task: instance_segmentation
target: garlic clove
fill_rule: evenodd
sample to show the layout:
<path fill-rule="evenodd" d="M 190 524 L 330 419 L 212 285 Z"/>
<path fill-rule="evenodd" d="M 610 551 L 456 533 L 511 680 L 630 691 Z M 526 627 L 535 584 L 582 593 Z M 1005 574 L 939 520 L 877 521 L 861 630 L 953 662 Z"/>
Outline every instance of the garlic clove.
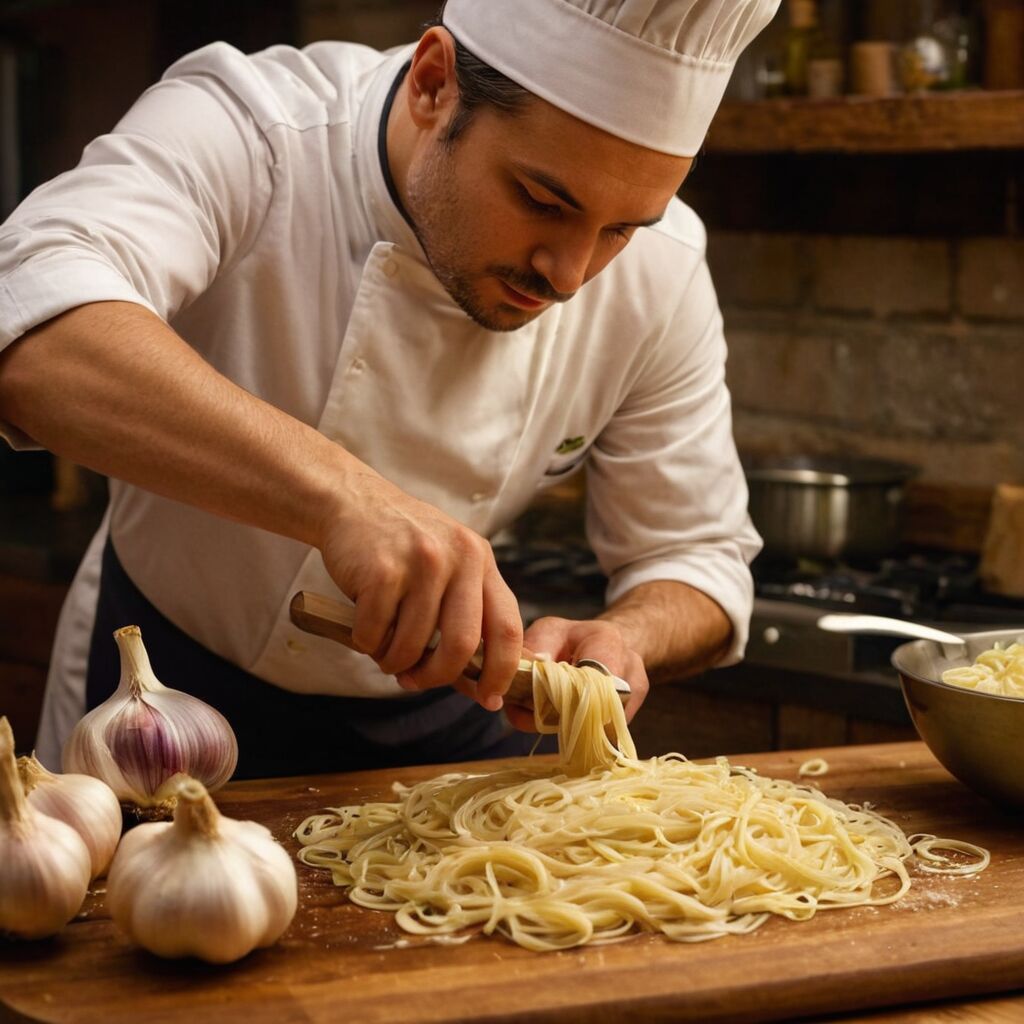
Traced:
<path fill-rule="evenodd" d="M 42 813 L 70 825 L 81 836 L 90 852 L 91 864 L 91 877 L 95 878 L 104 873 L 110 863 L 121 835 L 123 821 L 119 801 L 109 786 L 97 778 L 79 774 L 57 774 L 49 771 L 33 756 L 19 758 L 17 763 L 19 775 L 29 804 Z"/>
<path fill-rule="evenodd" d="M 261 824 L 222 817 L 203 785 L 192 778 L 179 782 L 173 823 L 141 824 L 124 836 L 108 875 L 107 906 L 115 923 L 145 949 L 165 957 L 195 956 L 216 964 L 235 961 L 255 948 L 275 943 L 293 918 L 297 905 L 297 877 L 290 857 Z"/>
<path fill-rule="evenodd" d="M 237 762 L 237 742 L 228 722 L 216 709 L 188 694 L 165 687 L 154 675 L 138 626 L 126 626 L 113 633 L 121 654 L 121 676 L 118 688 L 108 700 L 85 715 L 72 732 L 63 750 L 64 772 L 92 775 L 109 784 L 121 802 L 144 817 L 167 817 L 173 807 L 174 775 L 187 774 L 198 779 L 212 792 L 229 780 Z"/>
<path fill-rule="evenodd" d="M 0 931 L 19 937 L 33 939 L 53 935 L 77 913 L 85 898 L 90 878 L 91 857 L 85 842 L 72 827 L 35 809 L 26 798 L 15 762 L 13 735 L 8 720 L 4 716 L 0 721 Z"/>
<path fill-rule="evenodd" d="M 40 814 L 30 836 L 23 837 L 20 842 L 0 842 L 0 858 L 4 863 L 0 885 L 4 892 L 0 917 L 0 930 L 19 938 L 36 939 L 54 935 L 77 914 L 89 889 L 90 859 L 83 840 L 70 826 Z"/>

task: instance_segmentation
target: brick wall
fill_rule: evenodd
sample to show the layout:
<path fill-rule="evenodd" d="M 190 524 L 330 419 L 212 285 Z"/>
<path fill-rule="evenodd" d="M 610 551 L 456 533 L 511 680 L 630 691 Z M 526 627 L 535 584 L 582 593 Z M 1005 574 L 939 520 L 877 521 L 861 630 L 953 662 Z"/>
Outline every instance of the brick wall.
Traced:
<path fill-rule="evenodd" d="M 845 452 L 900 459 L 922 466 L 923 479 L 984 486 L 1003 481 L 1024 482 L 1024 240 L 1012 237 L 939 238 L 801 234 L 714 230 L 709 234 L 709 258 L 723 309 L 730 349 L 728 377 L 734 400 L 737 439 L 741 449 L 763 453 Z"/>

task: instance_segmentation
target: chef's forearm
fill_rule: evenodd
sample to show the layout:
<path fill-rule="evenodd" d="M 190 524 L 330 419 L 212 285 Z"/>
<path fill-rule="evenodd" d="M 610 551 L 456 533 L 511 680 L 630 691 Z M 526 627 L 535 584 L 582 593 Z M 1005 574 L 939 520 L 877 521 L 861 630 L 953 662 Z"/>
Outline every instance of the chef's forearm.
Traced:
<path fill-rule="evenodd" d="M 0 416 L 55 453 L 84 466 L 213 513 L 313 544 L 317 543 L 322 512 L 345 472 L 372 472 L 318 432 L 235 385 L 206 362 L 167 325 L 143 307 L 129 303 L 101 302 L 78 307 L 36 328 L 0 354 Z"/>
<path fill-rule="evenodd" d="M 682 677 L 695 674 L 713 665 L 728 649 L 732 636 L 732 624 L 720 606 L 705 594 L 684 583 L 672 581 L 652 581 L 638 586 L 626 593 L 598 617 L 615 622 L 622 632 L 627 645 L 640 655 L 652 680 Z"/>

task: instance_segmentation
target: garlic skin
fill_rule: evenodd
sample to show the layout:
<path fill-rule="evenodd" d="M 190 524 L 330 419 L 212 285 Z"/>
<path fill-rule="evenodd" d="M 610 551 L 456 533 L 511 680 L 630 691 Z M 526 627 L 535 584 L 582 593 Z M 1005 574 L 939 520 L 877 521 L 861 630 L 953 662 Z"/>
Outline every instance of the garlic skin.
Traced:
<path fill-rule="evenodd" d="M 30 806 L 44 814 L 70 825 L 81 836 L 90 852 L 91 862 L 91 877 L 95 878 L 104 873 L 111 861 L 120 838 L 123 824 L 120 804 L 114 792 L 101 780 L 91 776 L 76 774 L 57 774 L 49 771 L 33 756 L 19 758 L 17 762 L 19 776 Z"/>
<path fill-rule="evenodd" d="M 154 675 L 138 626 L 125 626 L 113 634 L 121 654 L 121 674 L 118 688 L 106 701 L 82 717 L 63 747 L 62 762 L 64 772 L 91 775 L 107 783 L 122 803 L 154 812 L 147 816 L 166 817 L 173 805 L 173 793 L 180 774 L 197 778 L 211 792 L 221 787 L 231 776 L 237 762 L 237 742 L 228 721 L 217 710 L 193 696 L 164 686 Z"/>
<path fill-rule="evenodd" d="M 127 833 L 120 844 L 107 879 L 107 906 L 113 921 L 138 944 L 162 957 L 195 956 L 212 963 L 229 963 L 257 948 L 273 944 L 289 925 L 297 907 L 297 877 L 291 858 L 262 824 L 222 817 L 202 784 L 188 778 L 178 784 L 173 822 L 141 824 Z"/>
<path fill-rule="evenodd" d="M 22 938 L 37 939 L 55 934 L 78 912 L 85 898 L 90 878 L 91 857 L 84 841 L 72 827 L 40 812 L 31 806 L 24 793 L 15 762 L 13 735 L 7 717 L 0 719 L 0 931 Z"/>

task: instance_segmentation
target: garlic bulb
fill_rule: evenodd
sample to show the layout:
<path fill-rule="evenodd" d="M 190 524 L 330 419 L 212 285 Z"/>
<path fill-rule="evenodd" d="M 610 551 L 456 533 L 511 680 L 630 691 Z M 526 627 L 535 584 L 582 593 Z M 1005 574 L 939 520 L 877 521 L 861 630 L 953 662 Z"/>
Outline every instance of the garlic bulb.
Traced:
<path fill-rule="evenodd" d="M 84 901 L 90 878 L 90 855 L 84 841 L 72 827 L 42 813 L 31 806 L 24 793 L 15 762 L 13 735 L 7 717 L 0 719 L 0 931 L 24 938 L 40 938 L 54 934 L 76 914 Z"/>
<path fill-rule="evenodd" d="M 63 749 L 63 771 L 94 776 L 109 784 L 119 799 L 145 817 L 167 817 L 171 809 L 178 775 L 186 774 L 199 780 L 212 792 L 229 780 L 237 761 L 237 742 L 228 721 L 219 712 L 194 696 L 165 687 L 154 675 L 138 626 L 126 626 L 113 633 L 122 657 L 119 688 L 105 702 L 86 714 L 73 730 Z"/>
<path fill-rule="evenodd" d="M 124 835 L 108 875 L 107 906 L 114 922 L 141 946 L 163 957 L 195 956 L 213 963 L 232 962 L 259 946 L 271 945 L 289 925 L 297 907 L 297 878 L 291 859 L 262 824 L 222 817 L 202 784 L 192 778 L 179 781 L 173 822 L 141 824 Z"/>
<path fill-rule="evenodd" d="M 49 771 L 34 756 L 18 758 L 17 766 L 22 785 L 30 805 L 41 812 L 68 824 L 81 836 L 89 850 L 91 859 L 91 877 L 95 878 L 103 873 L 109 865 L 121 835 L 122 815 L 118 799 L 108 785 L 95 777 L 79 774 L 56 774 Z"/>

